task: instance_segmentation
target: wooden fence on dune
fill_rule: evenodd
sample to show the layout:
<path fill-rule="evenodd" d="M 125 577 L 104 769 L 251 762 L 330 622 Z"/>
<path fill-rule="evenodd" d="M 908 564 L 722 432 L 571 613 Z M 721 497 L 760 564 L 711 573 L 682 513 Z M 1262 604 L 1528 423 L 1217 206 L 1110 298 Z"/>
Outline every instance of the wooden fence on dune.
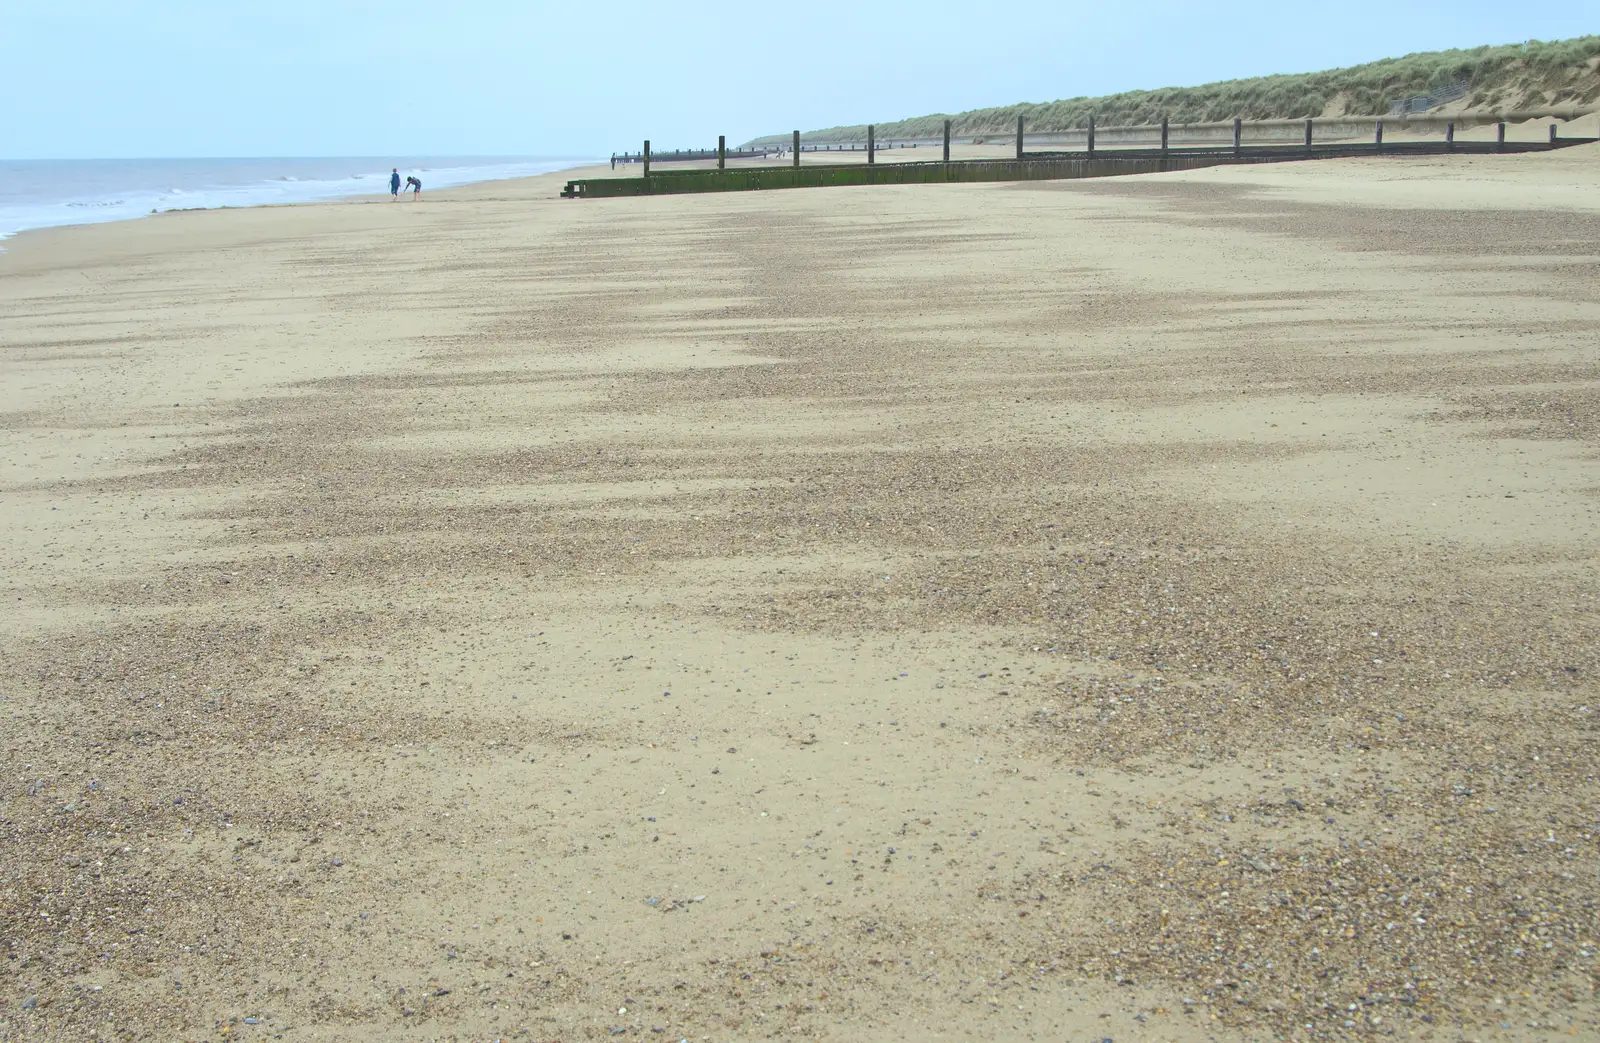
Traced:
<path fill-rule="evenodd" d="M 945 121 L 942 140 L 878 142 L 870 125 L 864 142 L 805 143 L 795 130 L 787 149 L 770 143 L 729 150 L 724 136 L 715 148 L 652 153 L 648 139 L 638 154 L 613 155 L 612 166 L 638 164 L 640 176 L 576 179 L 568 183 L 561 194 L 572 199 L 803 187 L 1084 178 L 1188 169 L 1216 165 L 1373 156 L 1465 155 L 1542 151 L 1595 142 L 1600 138 L 1560 134 L 1559 119 L 1574 119 L 1590 110 L 1475 116 L 1234 121 L 1221 123 L 1096 128 L 1093 118 L 1079 131 L 1030 135 L 1021 116 L 1012 135 L 967 135 L 966 145 L 994 145 L 999 141 L 1014 145 L 1014 156 L 953 159 L 951 122 Z M 1507 124 L 1514 117 L 1551 120 L 1546 140 L 1507 140 Z M 1493 124 L 1493 140 L 1459 140 L 1457 124 L 1470 128 Z M 1385 141 L 1385 126 L 1400 128 L 1406 137 Z M 699 163 L 697 167 L 661 169 L 661 163 Z M 899 159 L 879 162 L 879 154 L 899 150 Z M 859 154 L 863 161 L 842 162 L 846 153 Z M 757 162 L 729 168 L 728 160 Z"/>

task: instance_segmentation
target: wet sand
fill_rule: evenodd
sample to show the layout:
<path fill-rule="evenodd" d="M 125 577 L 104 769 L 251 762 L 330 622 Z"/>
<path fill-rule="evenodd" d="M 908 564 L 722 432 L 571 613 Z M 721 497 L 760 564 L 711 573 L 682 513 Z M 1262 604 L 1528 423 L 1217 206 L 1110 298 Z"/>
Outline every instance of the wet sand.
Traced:
<path fill-rule="evenodd" d="M 193 214 L 20 235 L 0 255 L 0 524 L 3 528 L 0 922 L 7 958 L 0 1036 L 9 1039 L 563 1040 L 582 1039 L 1538 1039 L 1600 1035 L 1596 745 L 1600 520 L 1600 151 L 1588 146 L 1546 155 L 1241 167 L 1088 182 L 883 187 L 593 201 L 554 198 L 568 174 L 388 200 Z"/>

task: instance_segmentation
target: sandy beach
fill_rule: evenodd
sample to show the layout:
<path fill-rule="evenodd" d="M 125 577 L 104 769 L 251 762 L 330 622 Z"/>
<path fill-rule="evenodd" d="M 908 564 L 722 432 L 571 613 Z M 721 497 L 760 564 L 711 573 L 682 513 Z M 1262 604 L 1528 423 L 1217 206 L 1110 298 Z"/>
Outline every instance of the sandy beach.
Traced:
<path fill-rule="evenodd" d="M 18 235 L 0 252 L 0 643 L 0 932 L 6 948 L 0 1039 L 77 1040 L 1496 1040 L 1600 1037 L 1600 782 L 1600 352 L 1600 146 L 1544 154 L 1333 161 L 1071 182 L 876 187 L 586 201 L 556 198 L 568 174 L 383 200 L 181 214 Z"/>

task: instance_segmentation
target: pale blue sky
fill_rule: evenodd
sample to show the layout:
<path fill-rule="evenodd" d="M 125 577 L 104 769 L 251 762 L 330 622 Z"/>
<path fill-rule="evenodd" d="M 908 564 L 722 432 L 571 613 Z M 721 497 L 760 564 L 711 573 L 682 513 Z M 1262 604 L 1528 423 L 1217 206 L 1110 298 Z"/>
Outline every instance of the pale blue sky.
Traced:
<path fill-rule="evenodd" d="M 710 3 L 575 0 L 565 4 L 475 0 L 268 0 L 262 3 L 10 0 L 0 20 L 0 158 L 503 154 L 592 155 L 633 148 L 647 135 L 660 147 L 712 143 L 719 132 L 736 141 L 762 133 L 892 119 L 940 111 L 1338 66 L 1420 50 L 1575 36 L 1600 29 L 1589 4 L 1424 3 L 1350 0 L 1330 6 L 1290 3 L 1087 3 L 1020 0 L 1011 4 L 834 0 Z"/>

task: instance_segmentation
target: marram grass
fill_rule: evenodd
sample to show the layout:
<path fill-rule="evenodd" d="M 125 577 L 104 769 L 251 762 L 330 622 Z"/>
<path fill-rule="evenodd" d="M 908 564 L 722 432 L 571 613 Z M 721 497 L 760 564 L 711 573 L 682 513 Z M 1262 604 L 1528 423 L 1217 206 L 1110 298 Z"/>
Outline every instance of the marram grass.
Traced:
<path fill-rule="evenodd" d="M 1176 87 L 973 110 L 953 115 L 935 114 L 876 125 L 879 141 L 938 138 L 945 119 L 952 119 L 952 133 L 959 137 L 1014 133 L 1017 116 L 1024 116 L 1029 132 L 1043 133 L 1082 129 L 1092 113 L 1101 126 L 1154 124 L 1164 116 L 1178 123 L 1349 115 L 1382 115 L 1396 101 L 1464 80 L 1470 87 L 1468 106 L 1481 109 L 1561 107 L 1592 104 L 1600 99 L 1600 34 L 1560 41 L 1523 43 L 1418 53 L 1341 69 L 1225 81 L 1193 87 Z M 865 140 L 865 124 L 812 131 L 801 135 L 805 144 Z M 755 139 L 750 144 L 789 142 L 788 133 Z"/>

